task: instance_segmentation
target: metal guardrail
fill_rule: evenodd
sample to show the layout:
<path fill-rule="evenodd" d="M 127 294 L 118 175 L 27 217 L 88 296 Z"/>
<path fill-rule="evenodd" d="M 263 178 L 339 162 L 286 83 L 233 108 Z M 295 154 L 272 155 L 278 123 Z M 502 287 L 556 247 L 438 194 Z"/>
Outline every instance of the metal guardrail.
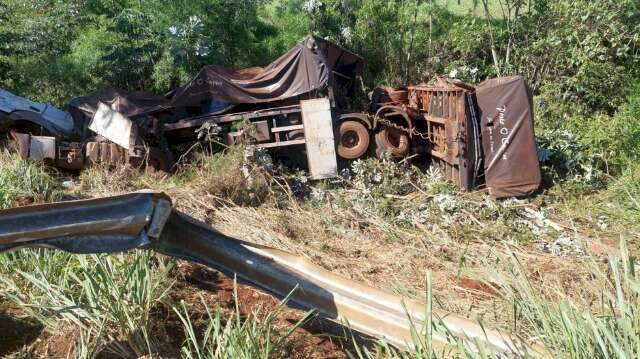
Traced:
<path fill-rule="evenodd" d="M 428 314 L 425 304 L 408 300 L 339 276 L 315 265 L 305 259 L 283 251 L 230 238 L 210 227 L 172 208 L 170 199 L 162 193 L 137 192 L 130 194 L 106 198 L 58 203 L 18 208 L 0 211 L 0 252 L 29 247 L 42 247 L 59 249 L 75 253 L 92 253 L 115 252 L 139 248 L 149 248 L 164 254 L 201 263 L 230 275 L 235 274 L 249 283 L 283 298 L 293 291 L 289 304 L 309 310 L 313 309 L 323 318 L 341 324 L 346 324 L 355 331 L 384 340 L 401 349 L 412 350 L 412 333 L 422 333 L 429 322 L 426 318 Z M 454 314 L 433 310 L 431 315 L 439 319 L 452 335 L 479 342 L 494 351 L 522 356 L 528 355 L 543 356 L 545 350 L 527 344 L 509 333 L 485 328 L 465 318 Z M 447 345 L 447 338 L 434 333 L 433 342 L 437 345 Z"/>

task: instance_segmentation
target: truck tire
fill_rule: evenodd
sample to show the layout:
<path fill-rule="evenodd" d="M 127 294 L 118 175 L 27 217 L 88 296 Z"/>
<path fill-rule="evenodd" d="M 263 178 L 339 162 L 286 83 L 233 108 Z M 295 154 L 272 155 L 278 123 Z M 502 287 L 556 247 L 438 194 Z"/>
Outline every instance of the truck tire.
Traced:
<path fill-rule="evenodd" d="M 380 158 L 385 151 L 390 151 L 394 157 L 404 157 L 408 155 L 411 147 L 411 141 L 409 135 L 405 132 L 399 129 L 388 127 L 384 127 L 375 134 L 376 151 L 376 155 Z"/>
<path fill-rule="evenodd" d="M 369 146 L 370 140 L 369 132 L 363 124 L 357 121 L 347 120 L 340 124 L 339 129 L 339 134 L 337 146 L 337 152 L 340 157 L 344 159 L 351 160 L 362 157 L 366 153 Z"/>

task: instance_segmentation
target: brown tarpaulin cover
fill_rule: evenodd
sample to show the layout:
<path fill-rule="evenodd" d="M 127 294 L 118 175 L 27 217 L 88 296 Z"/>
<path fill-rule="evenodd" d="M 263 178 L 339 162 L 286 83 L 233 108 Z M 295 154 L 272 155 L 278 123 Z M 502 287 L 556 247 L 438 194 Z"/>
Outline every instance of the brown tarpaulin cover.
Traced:
<path fill-rule="evenodd" d="M 538 189 L 541 181 L 533 123 L 533 112 L 530 94 L 524 79 L 519 76 L 492 79 L 484 82 L 476 88 L 476 96 L 481 119 L 482 144 L 484 155 L 485 180 L 491 195 L 497 198 L 526 196 Z"/>
<path fill-rule="evenodd" d="M 337 71 L 351 77 L 361 70 L 361 58 L 327 41 L 313 37 L 308 37 L 264 69 L 254 68 L 239 71 L 229 70 L 219 66 L 208 66 L 204 68 L 186 85 L 177 89 L 172 93 L 171 102 L 173 106 L 192 106 L 199 105 L 201 101 L 212 100 L 234 104 L 251 103 L 249 104 L 277 101 L 324 89 L 329 85 L 330 71 Z"/>
<path fill-rule="evenodd" d="M 114 110 L 128 117 L 134 117 L 143 114 L 147 114 L 163 110 L 169 107 L 169 102 L 166 97 L 140 92 L 129 92 L 125 90 L 112 88 L 108 88 L 93 93 L 87 96 L 74 98 L 70 102 L 70 107 L 79 109 L 87 113 L 94 114 L 98 106 L 98 102 L 102 102 L 108 105 Z"/>
<path fill-rule="evenodd" d="M 172 91 L 165 97 L 139 92 L 132 92 L 116 89 L 107 89 L 96 92 L 88 96 L 75 98 L 70 102 L 70 106 L 90 113 L 94 112 L 99 101 L 108 104 L 115 110 L 129 117 L 157 112 L 171 107 L 192 106 L 200 106 L 203 101 L 216 101 L 231 104 L 251 104 L 277 101 L 325 89 L 329 84 L 331 71 L 336 71 L 344 77 L 353 78 L 361 72 L 363 64 L 360 57 L 326 40 L 309 36 L 281 57 L 265 68 L 255 67 L 239 70 L 231 70 L 216 65 L 206 66 L 187 84 Z"/>

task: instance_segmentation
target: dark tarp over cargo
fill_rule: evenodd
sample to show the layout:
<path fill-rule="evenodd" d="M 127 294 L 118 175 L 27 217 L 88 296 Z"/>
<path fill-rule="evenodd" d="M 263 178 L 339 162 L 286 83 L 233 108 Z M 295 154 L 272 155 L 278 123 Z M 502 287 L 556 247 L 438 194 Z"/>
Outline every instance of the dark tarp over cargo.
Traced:
<path fill-rule="evenodd" d="M 226 69 L 220 66 L 208 66 L 202 69 L 188 84 L 173 91 L 171 98 L 171 104 L 175 106 L 199 106 L 202 101 L 212 100 L 234 104 L 251 103 L 249 104 L 277 101 L 325 89 L 329 84 L 332 70 L 344 76 L 352 78 L 361 70 L 362 62 L 361 58 L 336 45 L 324 40 L 310 36 L 305 39 L 284 55 L 265 68 L 253 68 L 236 71 Z"/>
<path fill-rule="evenodd" d="M 87 96 L 74 98 L 70 102 L 69 106 L 72 110 L 77 109 L 90 114 L 94 114 L 98 106 L 98 102 L 102 102 L 109 106 L 114 110 L 119 112 L 123 115 L 129 117 L 133 117 L 144 114 L 148 114 L 164 110 L 170 107 L 168 99 L 162 96 L 140 92 L 130 92 L 125 90 L 112 88 L 107 88 L 93 93 Z"/>
<path fill-rule="evenodd" d="M 533 123 L 533 112 L 530 94 L 524 79 L 520 76 L 489 79 L 476 88 L 477 103 L 480 111 L 482 138 L 482 144 L 484 155 L 485 181 L 491 195 L 497 198 L 526 196 L 538 189 L 541 179 L 536 147 Z"/>
<path fill-rule="evenodd" d="M 233 104 L 252 104 L 278 101 L 316 91 L 323 91 L 330 83 L 333 73 L 337 74 L 336 78 L 347 78 L 354 79 L 362 70 L 362 58 L 328 41 L 310 36 L 306 38 L 285 54 L 264 69 L 256 67 L 239 70 L 230 70 L 220 66 L 213 65 L 204 67 L 189 83 L 172 91 L 166 97 L 139 92 L 130 92 L 118 89 L 107 89 L 96 92 L 88 96 L 75 98 L 71 101 L 70 106 L 90 114 L 94 114 L 98 102 L 103 102 L 124 115 L 130 117 L 153 113 L 174 107 L 191 106 L 197 107 L 206 102 Z"/>

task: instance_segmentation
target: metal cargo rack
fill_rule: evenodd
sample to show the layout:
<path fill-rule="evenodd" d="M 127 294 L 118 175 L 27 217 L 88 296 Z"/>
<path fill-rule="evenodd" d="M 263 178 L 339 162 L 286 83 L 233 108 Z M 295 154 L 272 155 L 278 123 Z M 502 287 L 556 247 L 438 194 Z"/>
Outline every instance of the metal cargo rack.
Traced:
<path fill-rule="evenodd" d="M 474 188 L 475 180 L 479 174 L 480 151 L 478 122 L 471 90 L 456 86 L 432 86 L 422 85 L 409 87 L 409 106 L 420 111 L 424 114 L 417 120 L 416 126 L 421 128 L 426 137 L 428 144 L 428 152 L 431 158 L 431 165 L 439 170 L 445 178 L 451 180 L 462 189 L 468 191 Z M 420 124 L 420 120 L 425 122 Z"/>

